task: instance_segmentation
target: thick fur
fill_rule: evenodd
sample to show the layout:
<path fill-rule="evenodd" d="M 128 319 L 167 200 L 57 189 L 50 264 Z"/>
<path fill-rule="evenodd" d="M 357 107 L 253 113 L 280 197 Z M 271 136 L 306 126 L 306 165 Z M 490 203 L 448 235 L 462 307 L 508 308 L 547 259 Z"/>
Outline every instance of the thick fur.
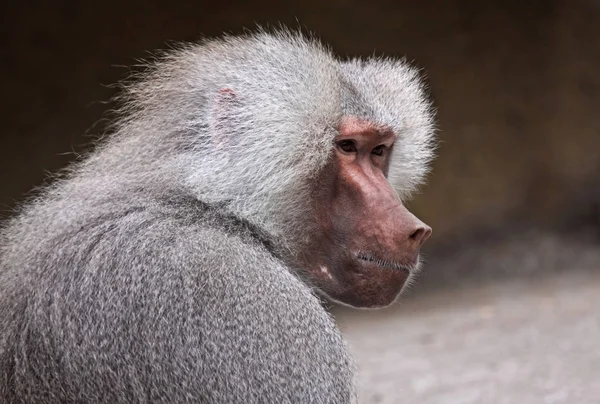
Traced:
<path fill-rule="evenodd" d="M 289 268 L 286 259 L 311 233 L 309 198 L 313 179 L 328 160 L 340 116 L 352 113 L 392 126 L 398 135 L 389 180 L 404 197 L 423 179 L 431 153 L 431 114 L 416 73 L 403 63 L 391 60 L 339 61 L 322 45 L 294 33 L 259 33 L 242 37 L 229 37 L 183 47 L 166 55 L 143 71 L 141 79 L 123 89 L 121 114 L 113 132 L 94 152 L 29 203 L 2 230 L 0 241 L 0 403 L 347 403 L 355 400 L 353 364 L 341 335 L 312 289 L 298 278 L 301 268 Z"/>

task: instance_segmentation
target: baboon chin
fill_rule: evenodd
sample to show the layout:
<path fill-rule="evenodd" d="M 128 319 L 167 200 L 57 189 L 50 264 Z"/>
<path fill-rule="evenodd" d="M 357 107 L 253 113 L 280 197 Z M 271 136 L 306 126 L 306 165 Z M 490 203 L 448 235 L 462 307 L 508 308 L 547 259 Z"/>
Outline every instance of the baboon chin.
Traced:
<path fill-rule="evenodd" d="M 45 188 L 1 228 L 0 246 L 0 403 L 160 403 L 164 402 L 233 403 L 351 403 L 356 399 L 353 362 L 337 327 L 323 307 L 319 294 L 353 307 L 374 308 L 391 304 L 419 267 L 419 249 L 432 231 L 402 205 L 424 178 L 433 154 L 433 114 L 417 73 L 403 61 L 379 58 L 341 60 L 319 42 L 288 31 L 258 33 L 212 40 L 175 48 L 122 88 L 114 130 L 88 156 L 70 167 L 67 175 Z"/>

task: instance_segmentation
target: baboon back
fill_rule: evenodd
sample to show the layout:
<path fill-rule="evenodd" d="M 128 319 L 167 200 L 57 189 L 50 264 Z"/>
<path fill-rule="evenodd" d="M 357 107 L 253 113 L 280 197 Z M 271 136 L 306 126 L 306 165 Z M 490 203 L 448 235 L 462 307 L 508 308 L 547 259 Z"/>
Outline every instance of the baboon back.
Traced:
<path fill-rule="evenodd" d="M 80 222 L 74 205 L 69 225 L 43 213 L 57 210 L 60 206 L 34 206 L 19 219 L 20 227 L 34 223 L 56 230 L 51 234 L 30 231 L 18 251 L 4 250 L 0 275 L 0 321 L 3 336 L 0 341 L 0 401 L 10 403 L 66 403 L 204 402 L 217 403 L 293 402 L 336 403 L 349 402 L 352 394 L 350 361 L 344 344 L 333 323 L 309 288 L 298 280 L 273 254 L 268 244 L 251 225 L 197 202 L 166 200 L 96 206 L 95 219 Z M 77 203 L 76 197 L 59 203 Z M 59 210 L 68 212 L 68 204 Z"/>

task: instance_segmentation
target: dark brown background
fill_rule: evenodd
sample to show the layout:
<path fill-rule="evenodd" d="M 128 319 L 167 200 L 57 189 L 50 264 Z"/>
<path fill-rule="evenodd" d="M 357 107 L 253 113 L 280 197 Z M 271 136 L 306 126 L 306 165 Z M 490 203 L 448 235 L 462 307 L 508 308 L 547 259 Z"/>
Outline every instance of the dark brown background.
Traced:
<path fill-rule="evenodd" d="M 519 231 L 524 228 L 579 230 L 580 223 L 591 224 L 598 220 L 600 150 L 600 10 L 594 3 L 582 1 L 404 1 L 390 0 L 274 1 L 114 1 L 91 2 L 58 0 L 51 2 L 22 2 L 4 6 L 1 19 L 1 109 L 3 126 L 0 153 L 0 216 L 5 216 L 26 191 L 42 182 L 45 170 L 54 171 L 74 158 L 74 153 L 102 132 L 101 117 L 114 90 L 107 86 L 125 77 L 129 70 L 122 66 L 135 64 L 147 51 L 166 47 L 169 40 L 192 41 L 204 35 L 212 35 L 281 22 L 295 27 L 299 24 L 315 32 L 342 55 L 381 53 L 406 56 L 425 70 L 438 109 L 441 146 L 430 182 L 410 207 L 435 229 L 431 246 Z"/>

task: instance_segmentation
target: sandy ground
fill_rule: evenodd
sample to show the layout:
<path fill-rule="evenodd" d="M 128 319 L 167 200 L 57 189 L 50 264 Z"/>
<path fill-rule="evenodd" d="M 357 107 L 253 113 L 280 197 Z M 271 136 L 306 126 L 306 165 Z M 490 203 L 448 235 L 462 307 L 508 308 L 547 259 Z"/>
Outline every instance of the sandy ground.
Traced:
<path fill-rule="evenodd" d="M 359 387 L 361 403 L 446 403 L 459 404 L 482 403 L 579 403 L 600 403 L 600 271 L 563 271 L 536 279 L 505 279 L 501 281 L 465 284 L 460 287 L 421 291 L 416 287 L 394 307 L 381 311 L 358 311 L 338 308 L 334 313 L 360 368 Z"/>

